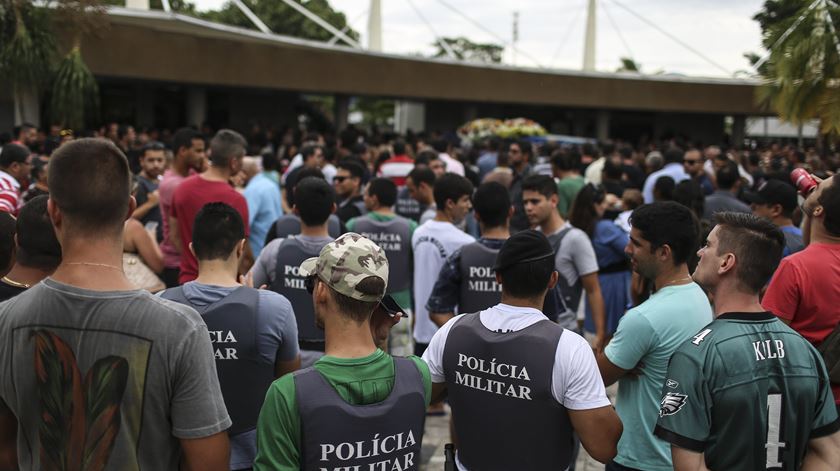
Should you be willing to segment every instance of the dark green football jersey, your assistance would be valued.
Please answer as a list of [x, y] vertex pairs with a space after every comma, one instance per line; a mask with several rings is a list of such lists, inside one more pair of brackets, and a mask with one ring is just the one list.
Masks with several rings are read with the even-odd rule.
[[828, 435], [840, 429], [840, 424], [822, 359], [812, 345], [770, 313], [728, 313], [720, 316], [677, 350], [671, 358], [662, 394], [660, 413], [655, 432], [657, 436], [679, 447], [704, 453], [706, 465], [711, 470], [799, 469], [810, 439]]

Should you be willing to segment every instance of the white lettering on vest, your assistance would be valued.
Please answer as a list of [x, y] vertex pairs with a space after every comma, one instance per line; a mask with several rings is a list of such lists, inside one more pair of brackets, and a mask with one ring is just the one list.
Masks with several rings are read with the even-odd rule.
[[[340, 461], [356, 460], [379, 456], [381, 454], [386, 454], [396, 453], [416, 445], [416, 441], [412, 430], [387, 436], [381, 439], [379, 434], [375, 434], [371, 440], [351, 442], [336, 444], [324, 443], [320, 444], [320, 461], [327, 462], [336, 459]], [[414, 466], [415, 453], [411, 451], [400, 455], [392, 456], [387, 459], [367, 464], [367, 471], [390, 471], [397, 470], [402, 471]], [[351, 465], [331, 468], [320, 467], [320, 471], [362, 471], [361, 465]]]

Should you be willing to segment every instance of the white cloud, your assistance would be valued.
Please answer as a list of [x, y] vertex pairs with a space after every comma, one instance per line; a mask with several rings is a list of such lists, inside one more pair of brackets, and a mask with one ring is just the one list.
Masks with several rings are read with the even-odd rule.
[[[742, 53], [761, 50], [759, 25], [751, 18], [761, 7], [763, 0], [674, 0], [667, 2], [659, 0], [598, 0], [596, 68], [610, 72], [618, 67], [620, 57], [632, 55], [647, 73], [661, 70], [689, 75], [716, 76], [725, 75], [722, 71], [618, 6], [618, 2], [694, 48], [730, 72], [749, 67]], [[431, 54], [434, 37], [429, 28], [417, 15], [411, 6], [411, 1], [419, 8], [437, 33], [444, 36], [465, 36], [477, 42], [500, 42], [497, 38], [475, 26], [446, 7], [445, 2], [450, 4], [499, 37], [511, 42], [514, 9], [519, 12], [519, 49], [547, 66], [574, 69], [581, 68], [587, 0], [521, 0], [514, 2], [503, 0], [382, 0], [383, 44], [386, 52]], [[370, 0], [330, 0], [333, 7], [344, 12], [365, 43], [367, 16]], [[194, 0], [200, 9], [219, 8], [226, 0]], [[517, 57], [517, 65], [535, 65], [520, 53]], [[507, 47], [504, 61], [510, 62], [513, 54]]]

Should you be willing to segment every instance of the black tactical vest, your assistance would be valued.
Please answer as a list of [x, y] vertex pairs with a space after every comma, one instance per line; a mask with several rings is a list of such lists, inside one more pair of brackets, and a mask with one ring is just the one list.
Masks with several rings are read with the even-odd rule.
[[460, 261], [461, 285], [458, 306], [458, 312], [463, 313], [477, 312], [486, 309], [499, 303], [501, 299], [501, 285], [496, 282], [494, 267], [499, 250], [490, 248], [479, 242], [474, 242], [461, 247]]
[[259, 306], [259, 290], [242, 286], [232, 291], [229, 295], [214, 303], [204, 306], [193, 305], [185, 296], [181, 286], [162, 292], [161, 297], [189, 306], [197, 310], [207, 325], [213, 348], [218, 377], [225, 404], [232, 421], [232, 426], [228, 433], [234, 435], [254, 429], [267, 391], [274, 378], [274, 362], [267, 362], [260, 357], [257, 344], [257, 314]]
[[349, 470], [418, 470], [426, 407], [422, 375], [411, 359], [394, 357], [395, 379], [391, 392], [385, 400], [376, 404], [356, 405], [348, 404], [316, 369], [308, 368], [294, 373], [295, 391], [301, 426], [301, 469], [309, 471], [344, 469]]
[[540, 321], [517, 332], [492, 332], [481, 323], [479, 313], [463, 315], [450, 330], [444, 347], [443, 365], [456, 433], [459, 441], [458, 455], [461, 463], [470, 470], [564, 470], [569, 464], [573, 447], [572, 428], [566, 409], [552, 396], [552, 380], [556, 348], [564, 329], [548, 320]]
[[305, 245], [296, 237], [290, 236], [281, 243], [277, 253], [277, 261], [274, 280], [269, 289], [286, 297], [292, 305], [297, 322], [299, 340], [320, 342], [324, 342], [324, 331], [316, 326], [312, 295], [306, 290], [304, 277], [299, 275], [299, 266], [306, 259], [319, 256], [320, 250], [330, 241], [325, 241], [323, 245], [312, 247]]
[[[295, 235], [300, 235], [301, 231], [301, 222], [298, 216], [293, 214], [287, 214], [280, 217], [275, 224], [275, 238], [284, 238]], [[331, 214], [328, 219], [328, 230], [329, 236], [335, 239], [341, 235], [340, 221], [335, 214]]]
[[390, 269], [387, 290], [387, 294], [411, 288], [411, 264], [413, 263], [411, 253], [411, 230], [408, 220], [398, 216], [386, 222], [382, 222], [374, 220], [368, 216], [358, 218], [355, 222], [354, 231], [370, 239], [385, 250]]
[[[575, 284], [570, 284], [563, 275], [559, 272], [558, 281], [554, 288], [547, 292], [544, 303], [543, 311], [548, 318], [564, 326], [568, 323], [568, 319], [573, 316], [576, 320], [576, 311], [580, 303], [583, 291], [582, 282], [579, 276]], [[557, 233], [547, 237], [554, 251], [555, 257], [565, 236], [569, 234], [572, 228], [570, 227]]]
[[403, 187], [398, 190], [397, 198], [394, 211], [401, 216], [419, 222], [422, 214], [425, 210], [427, 208], [414, 199], [409, 196], [409, 192], [407, 188]]

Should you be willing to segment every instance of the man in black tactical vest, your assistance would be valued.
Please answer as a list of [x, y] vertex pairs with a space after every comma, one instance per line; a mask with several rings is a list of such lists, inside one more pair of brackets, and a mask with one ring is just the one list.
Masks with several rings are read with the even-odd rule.
[[364, 177], [365, 170], [362, 165], [351, 159], [345, 159], [336, 164], [337, 172], [333, 179], [333, 185], [339, 200], [337, 209], [335, 214], [341, 222], [346, 224], [351, 219], [364, 215], [367, 211], [364, 200], [363, 191], [365, 182]]
[[427, 366], [417, 357], [392, 357], [376, 347], [373, 335], [380, 321], [372, 317], [387, 300], [385, 293], [389, 272], [386, 253], [370, 240], [351, 232], [326, 245], [318, 256], [306, 260], [299, 267], [300, 274], [306, 277], [318, 324], [323, 327], [326, 335], [326, 354], [311, 367], [279, 379], [269, 388], [260, 416], [258, 431], [258, 452], [254, 470], [300, 469], [309, 470], [418, 470], [426, 407], [432, 390]]
[[254, 286], [267, 285], [271, 291], [281, 294], [291, 302], [297, 322], [299, 344], [301, 352], [301, 363], [304, 368], [312, 365], [324, 352], [324, 331], [316, 326], [312, 299], [306, 291], [304, 276], [300, 275], [298, 267], [303, 260], [317, 255], [326, 244], [334, 240], [328, 233], [328, 218], [335, 210], [335, 191], [325, 180], [315, 177], [309, 177], [299, 181], [295, 190], [296, 200], [293, 212], [301, 220], [301, 234], [273, 240], [266, 245], [249, 273]]
[[554, 251], [545, 235], [529, 229], [511, 236], [500, 249], [495, 266], [496, 281], [502, 285], [501, 303], [483, 312], [456, 316], [437, 331], [423, 357], [429, 366], [433, 384], [433, 397], [437, 398], [448, 391], [458, 442], [457, 462], [460, 470], [522, 470], [567, 469], [573, 450], [573, 433], [577, 434], [589, 454], [598, 461], [607, 462], [616, 454], [616, 445], [622, 431], [622, 425], [606, 395], [591, 348], [580, 336], [548, 320], [541, 311], [546, 292], [556, 284], [558, 275], [554, 267]]
[[203, 207], [196, 216], [190, 249], [198, 260], [199, 272], [196, 280], [162, 292], [161, 297], [187, 305], [197, 310], [207, 325], [213, 349], [219, 381], [226, 406], [233, 422], [229, 430], [231, 447], [230, 470], [250, 469], [255, 457], [256, 427], [259, 410], [268, 387], [274, 379], [300, 368], [297, 340], [297, 329], [291, 305], [287, 299], [271, 291], [254, 289], [237, 283], [238, 264], [247, 242], [244, 233], [244, 224], [238, 212], [224, 203], [210, 203]]
[[480, 226], [482, 237], [472, 243], [468, 244], [453, 252], [443, 266], [427, 303], [430, 317], [438, 326], [442, 326], [454, 316], [456, 311], [460, 313], [468, 313], [477, 312], [498, 304], [501, 298], [501, 285], [496, 282], [494, 270], [497, 255], [504, 242], [510, 237], [509, 224], [513, 209], [509, 195], [504, 186], [497, 182], [488, 182], [479, 186], [473, 197], [474, 215]]
[[[390, 266], [396, 268], [390, 274], [387, 292], [402, 308], [406, 312], [410, 312], [411, 305], [412, 265], [411, 237], [418, 224], [415, 221], [399, 216], [392, 209], [396, 202], [397, 188], [394, 182], [387, 178], [375, 178], [370, 181], [364, 196], [364, 202], [368, 211], [366, 215], [349, 220], [346, 227], [349, 231], [358, 233], [372, 240], [385, 251]], [[410, 355], [413, 351], [411, 336], [411, 322], [407, 321], [396, 325], [389, 340], [389, 353], [399, 356]]]
[[[301, 233], [301, 226], [300, 217], [292, 212], [283, 215], [271, 225], [266, 236], [265, 245], [278, 238], [285, 238], [291, 235], [297, 235]], [[343, 224], [335, 214], [330, 214], [328, 221], [328, 234], [334, 239], [346, 231]], [[309, 177], [316, 177], [326, 181], [324, 175], [319, 168], [303, 168], [298, 175], [297, 183]], [[286, 191], [294, 193], [296, 187], [287, 187]]]

